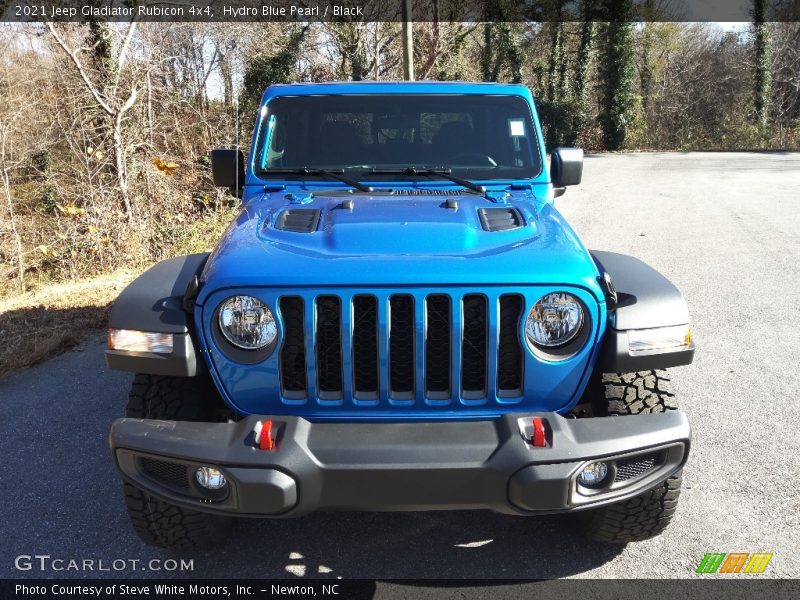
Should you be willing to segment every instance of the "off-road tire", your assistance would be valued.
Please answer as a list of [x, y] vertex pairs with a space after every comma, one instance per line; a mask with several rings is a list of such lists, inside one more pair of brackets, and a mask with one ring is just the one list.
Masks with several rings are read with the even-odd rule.
[[[127, 510], [132, 524], [139, 538], [148, 545], [178, 550], [191, 550], [211, 547], [224, 541], [233, 524], [234, 519], [188, 509], [157, 499], [134, 485], [123, 483]], [[192, 421], [216, 421], [224, 412], [224, 408], [208, 376], [186, 377], [177, 377], [137, 374], [133, 380], [126, 412], [126, 417]]]
[[[585, 535], [595, 541], [614, 543], [625, 543], [645, 540], [659, 535], [669, 524], [676, 510], [682, 479], [679, 472], [660, 484], [629, 500], [588, 511], [580, 515], [579, 521]], [[595, 416], [615, 416], [665, 412], [679, 408], [671, 389], [670, 381], [664, 369], [623, 374], [611, 373], [599, 375], [595, 392], [600, 391], [592, 400]]]
[[631, 373], [607, 373], [601, 375], [602, 395], [596, 399], [597, 408], [596, 413], [600, 416], [632, 415], [664, 412], [668, 410], [678, 410], [678, 404], [672, 392], [671, 381], [664, 369]]

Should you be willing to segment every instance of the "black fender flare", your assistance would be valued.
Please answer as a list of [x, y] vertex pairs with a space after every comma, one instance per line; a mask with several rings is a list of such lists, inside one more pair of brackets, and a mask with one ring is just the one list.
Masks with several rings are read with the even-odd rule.
[[662, 274], [639, 259], [631, 256], [611, 252], [591, 250], [591, 254], [601, 275], [608, 272], [617, 296], [616, 306], [610, 307], [609, 321], [598, 360], [598, 368], [603, 372], [623, 373], [665, 368], [690, 364], [693, 360], [695, 349], [694, 343], [682, 348], [631, 355], [628, 344], [628, 330], [649, 329], [690, 324], [690, 318], [687, 304], [680, 290]]
[[109, 328], [173, 334], [173, 352], [169, 355], [143, 352], [136, 353], [107, 349], [105, 354], [108, 367], [112, 369], [159, 375], [195, 376], [205, 368], [202, 360], [198, 360], [197, 346], [193, 331], [191, 314], [187, 311], [196, 293], [200, 274], [208, 257], [209, 253], [197, 253], [160, 261], [152, 266], [133, 281], [122, 291], [114, 303], [109, 320]]

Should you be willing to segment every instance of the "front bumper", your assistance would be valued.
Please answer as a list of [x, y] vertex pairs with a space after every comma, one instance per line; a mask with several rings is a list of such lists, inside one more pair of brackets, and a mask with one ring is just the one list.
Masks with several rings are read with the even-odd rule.
[[[298, 417], [251, 416], [234, 423], [202, 423], [120, 418], [111, 425], [110, 441], [115, 463], [123, 479], [171, 503], [211, 512], [264, 517], [294, 516], [320, 509], [393, 511], [398, 510], [486, 509], [513, 514], [555, 513], [584, 509], [630, 498], [654, 486], [679, 470], [688, 458], [691, 431], [685, 412], [676, 412], [620, 417], [567, 419], [555, 413], [511, 414], [483, 421], [378, 423], [313, 423]], [[601, 459], [609, 464], [608, 484], [593, 491], [579, 484], [576, 477], [583, 465]], [[198, 466], [213, 466], [221, 470], [229, 483], [222, 491], [211, 492], [198, 485], [193, 474]], [[262, 419], [272, 419], [276, 444], [273, 450], [259, 450], [254, 442], [254, 426]], [[530, 441], [532, 417], [544, 419], [547, 447], [533, 447]]]

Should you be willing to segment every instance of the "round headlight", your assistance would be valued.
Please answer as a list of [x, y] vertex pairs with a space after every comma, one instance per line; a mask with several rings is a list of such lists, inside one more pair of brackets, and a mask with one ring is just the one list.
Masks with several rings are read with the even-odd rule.
[[248, 350], [255, 350], [263, 348], [273, 343], [277, 336], [277, 326], [273, 315], [269, 308], [260, 300], [251, 296], [234, 296], [224, 301], [220, 306], [218, 313], [219, 328], [226, 340], [237, 347]]
[[554, 348], [565, 345], [574, 339], [580, 333], [584, 320], [584, 310], [580, 301], [571, 294], [564, 292], [554, 292], [540, 298], [528, 314], [525, 328], [526, 336], [529, 342], [541, 348]]

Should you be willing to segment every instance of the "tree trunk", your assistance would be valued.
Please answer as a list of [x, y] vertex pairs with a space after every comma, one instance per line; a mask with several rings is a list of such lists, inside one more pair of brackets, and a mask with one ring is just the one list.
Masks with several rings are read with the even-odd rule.
[[586, 104], [587, 96], [587, 86], [591, 64], [592, 50], [596, 26], [594, 22], [586, 20], [582, 25], [580, 44], [577, 59], [577, 71], [574, 90], [575, 97], [582, 106]]
[[16, 226], [16, 221], [14, 213], [10, 185], [10, 181], [7, 169], [0, 169], [0, 179], [2, 179], [4, 194], [6, 199], [12, 234], [14, 238], [14, 242], [17, 253], [18, 279], [19, 290], [21, 294], [25, 291], [24, 276], [25, 271], [22, 242]]
[[[127, 171], [125, 159], [125, 148], [122, 133], [122, 122], [125, 115], [134, 105], [138, 96], [138, 89], [134, 86], [128, 99], [120, 106], [115, 85], [113, 95], [109, 96], [105, 90], [99, 88], [90, 78], [78, 56], [80, 49], [70, 49], [58, 33], [53, 24], [48, 22], [47, 27], [58, 44], [73, 62], [87, 90], [107, 116], [113, 120], [112, 132], [114, 149], [116, 177], [122, 203], [123, 210], [128, 221], [132, 223], [133, 217], [128, 188]], [[136, 27], [135, 19], [130, 25], [116, 60], [116, 64], [113, 72], [115, 81], [118, 80], [121, 69], [125, 62], [127, 50]]]
[[484, 42], [481, 48], [481, 54], [480, 59], [482, 80], [487, 82], [489, 81], [493, 81], [492, 66], [493, 59], [492, 38], [491, 32], [492, 24], [490, 23], [484, 23], [483, 38]]
[[584, 21], [582, 25], [580, 42], [577, 59], [577, 70], [573, 92], [578, 106], [578, 112], [576, 124], [576, 136], [580, 135], [589, 121], [588, 85], [596, 26], [594, 22], [588, 19], [588, 15], [585, 8], [586, 2], [584, 2]]
[[563, 85], [563, 75], [561, 65], [564, 61], [563, 30], [563, 23], [560, 21], [550, 23], [551, 29], [551, 44], [548, 71], [548, 76], [547, 99], [553, 101], [560, 95]]
[[600, 68], [601, 98], [600, 122], [602, 127], [605, 148], [609, 150], [620, 150], [624, 145], [633, 106], [633, 26], [631, 21], [632, 7], [631, 0], [605, 0], [605, 8], [610, 22], [605, 26], [606, 32]]
[[414, 81], [415, 77], [414, 69], [413, 26], [411, 0], [402, 0], [403, 59], [403, 67], [404, 79], [408, 81]]
[[115, 164], [117, 173], [118, 186], [120, 193], [124, 212], [128, 221], [132, 223], [133, 217], [128, 188], [126, 163], [125, 158], [124, 144], [121, 131], [123, 114], [120, 110], [115, 116], [113, 134], [115, 160]]
[[232, 55], [235, 49], [235, 45], [228, 45], [224, 50], [220, 52], [220, 58], [219, 62], [220, 74], [223, 81], [224, 102], [225, 108], [230, 108], [235, 100], [234, 95], [233, 72], [233, 62]]
[[771, 102], [772, 75], [771, 71], [772, 55], [772, 48], [770, 26], [764, 21], [765, 17], [766, 4], [765, 0], [754, 0], [753, 21], [755, 38], [754, 43], [754, 104], [756, 120], [762, 129], [766, 128]]

